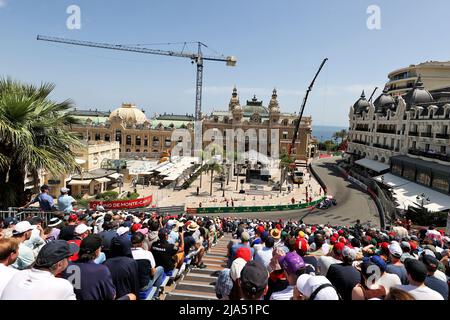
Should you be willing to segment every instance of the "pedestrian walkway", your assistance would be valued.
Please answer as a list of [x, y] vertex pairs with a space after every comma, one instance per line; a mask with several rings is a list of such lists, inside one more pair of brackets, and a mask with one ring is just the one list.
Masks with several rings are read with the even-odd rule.
[[227, 234], [218, 240], [217, 244], [208, 251], [203, 258], [203, 262], [207, 267], [203, 269], [194, 268], [189, 270], [175, 285], [173, 290], [167, 293], [165, 300], [217, 300], [215, 292], [215, 285], [219, 272], [225, 268], [226, 268], [227, 258], [227, 246], [230, 240], [232, 239], [231, 234]]

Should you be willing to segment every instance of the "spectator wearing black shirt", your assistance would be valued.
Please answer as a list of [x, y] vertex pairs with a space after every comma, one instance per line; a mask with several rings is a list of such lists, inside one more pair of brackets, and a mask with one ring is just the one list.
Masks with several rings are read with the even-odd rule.
[[118, 222], [114, 221], [108, 221], [110, 222], [105, 222], [103, 225], [103, 231], [101, 231], [98, 235], [101, 237], [102, 241], [102, 250], [105, 254], [107, 259], [111, 256], [110, 253], [111, 243], [113, 239], [117, 236], [117, 229], [119, 226]]
[[138, 264], [134, 259], [127, 256], [129, 248], [124, 246], [122, 241], [116, 241], [120, 237], [116, 237], [112, 242], [111, 249], [111, 258], [107, 259], [104, 263], [110, 270], [114, 285], [116, 288], [116, 296], [121, 297], [131, 293], [137, 296], [139, 291], [139, 275]]
[[356, 268], [353, 267], [352, 263], [356, 258], [356, 254], [355, 250], [345, 247], [342, 252], [343, 263], [333, 264], [330, 266], [326, 276], [334, 287], [344, 300], [352, 300], [352, 291], [356, 284], [360, 283], [361, 278], [359, 273]]
[[[158, 236], [159, 238], [158, 242], [153, 243], [151, 251], [155, 259], [156, 265], [163, 267], [166, 274], [170, 273], [175, 267], [174, 255], [183, 250], [183, 248], [181, 245], [179, 248], [175, 245], [168, 242], [168, 235], [169, 233], [167, 229], [163, 228], [159, 230]], [[179, 238], [183, 241], [184, 235]]]
[[[93, 261], [100, 255], [102, 240], [98, 235], [89, 235], [80, 243], [80, 250], [78, 254], [79, 257], [76, 263], [69, 265], [62, 277], [73, 281], [74, 290], [77, 300], [114, 300], [116, 295], [116, 291], [111, 274], [107, 266], [97, 264]], [[74, 273], [77, 277], [73, 277]]]

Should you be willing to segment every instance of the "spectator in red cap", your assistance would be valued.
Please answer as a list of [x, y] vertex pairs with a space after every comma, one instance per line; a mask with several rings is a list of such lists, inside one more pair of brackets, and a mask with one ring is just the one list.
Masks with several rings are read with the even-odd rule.
[[75, 214], [71, 214], [68, 219], [68, 224], [62, 228], [59, 237], [59, 239], [67, 241], [72, 240], [76, 237], [74, 232], [75, 228], [78, 224], [78, 216]]
[[295, 244], [295, 251], [301, 256], [305, 263], [306, 267], [306, 273], [308, 273], [317, 274], [318, 270], [318, 263], [316, 257], [312, 256], [308, 256], [307, 253], [309, 248], [308, 243], [304, 238], [300, 237], [296, 239]]
[[237, 249], [235, 256], [235, 259], [240, 258], [244, 259], [247, 263], [248, 262], [252, 260], [252, 254], [250, 250], [250, 248], [244, 247], [239, 247], [241, 248]]

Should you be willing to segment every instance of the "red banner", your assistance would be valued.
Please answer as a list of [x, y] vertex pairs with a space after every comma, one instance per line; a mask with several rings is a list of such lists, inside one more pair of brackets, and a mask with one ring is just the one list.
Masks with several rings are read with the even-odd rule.
[[95, 210], [96, 206], [101, 204], [104, 208], [108, 210], [121, 209], [132, 209], [136, 208], [145, 207], [151, 204], [152, 202], [152, 195], [144, 198], [140, 198], [132, 200], [126, 200], [104, 201], [91, 201], [89, 204], [89, 209], [91, 210]]

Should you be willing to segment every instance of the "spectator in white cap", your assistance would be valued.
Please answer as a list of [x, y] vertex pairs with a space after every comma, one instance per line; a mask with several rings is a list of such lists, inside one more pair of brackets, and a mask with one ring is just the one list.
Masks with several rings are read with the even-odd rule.
[[339, 296], [336, 290], [331, 283], [326, 277], [322, 276], [314, 276], [307, 274], [303, 274], [297, 279], [297, 283], [294, 288], [293, 295], [293, 300], [339, 300]]
[[76, 204], [76, 200], [71, 196], [68, 194], [70, 190], [64, 187], [60, 189], [60, 191], [61, 195], [58, 197], [57, 202], [58, 210], [63, 212], [66, 213], [70, 213], [73, 209], [73, 205]]
[[407, 272], [404, 265], [403, 264], [400, 259], [403, 253], [403, 251], [399, 243], [395, 241], [392, 241], [388, 248], [389, 250], [389, 262], [386, 268], [386, 272], [389, 273], [398, 275], [403, 285], [409, 284], [408, 283], [408, 281]]
[[232, 300], [239, 300], [241, 299], [241, 295], [239, 283], [240, 275], [242, 270], [247, 263], [247, 261], [242, 258], [238, 258], [233, 261], [233, 262], [230, 269], [230, 276], [233, 282], [233, 287], [229, 295], [229, 299]]
[[35, 254], [31, 248], [27, 246], [24, 242], [30, 238], [32, 233], [33, 227], [28, 221], [21, 221], [15, 225], [13, 232], [13, 236], [19, 243], [19, 255], [15, 263], [11, 266], [17, 269], [22, 270], [29, 268], [34, 263], [35, 259]]
[[[88, 226], [82, 223], [78, 225], [74, 228], [75, 239], [67, 241], [69, 243], [73, 243], [79, 248], [83, 239], [87, 237], [92, 229], [92, 227], [88, 227]], [[78, 254], [79, 253], [75, 254], [68, 259], [73, 262], [74, 262], [78, 260]]]

